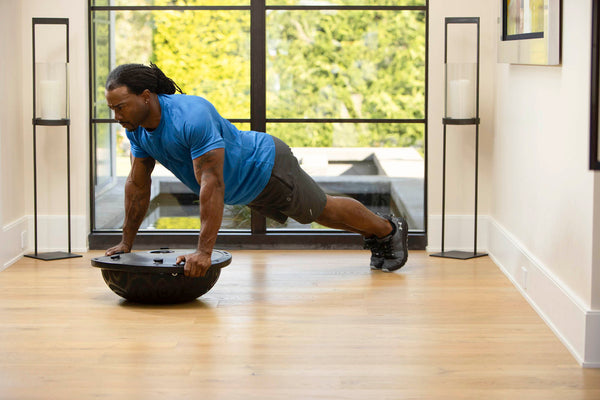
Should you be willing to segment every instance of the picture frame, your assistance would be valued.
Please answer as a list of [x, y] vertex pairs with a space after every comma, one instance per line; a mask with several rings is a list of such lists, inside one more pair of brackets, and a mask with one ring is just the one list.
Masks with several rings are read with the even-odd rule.
[[599, 108], [600, 90], [600, 0], [592, 0], [592, 24], [591, 57], [591, 82], [590, 105], [590, 114], [589, 167], [592, 170], [600, 170], [600, 142], [599, 138], [600, 132], [599, 120], [600, 112]]
[[501, 10], [498, 29], [499, 33], [498, 62], [504, 63], [534, 65], [561, 65], [561, 28], [562, 0], [500, 0]]

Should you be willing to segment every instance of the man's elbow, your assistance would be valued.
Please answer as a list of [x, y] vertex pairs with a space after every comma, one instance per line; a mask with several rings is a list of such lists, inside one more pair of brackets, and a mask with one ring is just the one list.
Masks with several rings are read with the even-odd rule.
[[200, 197], [206, 196], [210, 198], [214, 196], [218, 196], [223, 197], [224, 195], [225, 185], [223, 179], [219, 179], [218, 177], [212, 176], [208, 178], [203, 178], [200, 187]]

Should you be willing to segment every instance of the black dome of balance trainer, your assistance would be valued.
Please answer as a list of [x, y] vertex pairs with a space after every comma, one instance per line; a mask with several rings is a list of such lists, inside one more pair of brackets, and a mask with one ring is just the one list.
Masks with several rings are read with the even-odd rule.
[[206, 293], [214, 286], [218, 279], [222, 268], [230, 264], [232, 257], [230, 253], [220, 250], [214, 250], [211, 257], [212, 265], [203, 277], [194, 278], [184, 276], [184, 264], [176, 264], [177, 256], [194, 253], [194, 249], [177, 250], [162, 249], [158, 250], [124, 253], [94, 258], [91, 261], [92, 266], [101, 268], [103, 279], [112, 291], [131, 302], [158, 304], [172, 304], [192, 301]]

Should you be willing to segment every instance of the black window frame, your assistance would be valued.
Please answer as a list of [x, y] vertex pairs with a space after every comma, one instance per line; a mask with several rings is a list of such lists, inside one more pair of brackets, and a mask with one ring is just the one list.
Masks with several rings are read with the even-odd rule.
[[[267, 5], [265, 0], [250, 0], [250, 5], [240, 6], [94, 6], [94, 0], [88, 0], [89, 109], [90, 159], [90, 233], [88, 239], [90, 249], [105, 249], [119, 242], [122, 234], [121, 229], [109, 230], [96, 230], [94, 226], [95, 204], [95, 169], [96, 147], [94, 131], [94, 123], [116, 123], [115, 119], [95, 118], [93, 101], [95, 72], [94, 35], [93, 14], [98, 11], [221, 10], [245, 10], [250, 12], [250, 61], [251, 65], [250, 92], [250, 119], [230, 119], [231, 122], [250, 123], [250, 129], [265, 132], [267, 123], [405, 123], [423, 124], [424, 129], [424, 183], [423, 230], [409, 230], [409, 249], [424, 250], [427, 244], [427, 235], [428, 127], [428, 117], [429, 9], [429, 0], [425, 0], [425, 5], [418, 6], [320, 5], [301, 6], [297, 5]], [[266, 118], [266, 14], [268, 10], [356, 10], [421, 11], [425, 13], [425, 80], [424, 119], [350, 119], [328, 118], [300, 119]], [[249, 232], [230, 231], [224, 230], [220, 231], [216, 243], [217, 247], [232, 249], [360, 249], [363, 244], [362, 237], [358, 234], [341, 231], [310, 231], [288, 230], [267, 231], [266, 218], [252, 211], [251, 228]], [[148, 249], [164, 247], [179, 248], [193, 248], [197, 246], [198, 232], [171, 230], [167, 231], [141, 231], [137, 234], [135, 248]]]

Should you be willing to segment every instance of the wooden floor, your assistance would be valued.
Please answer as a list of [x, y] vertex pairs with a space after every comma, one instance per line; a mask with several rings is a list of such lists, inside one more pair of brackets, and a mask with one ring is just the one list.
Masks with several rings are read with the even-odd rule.
[[371, 272], [366, 265], [369, 256], [363, 251], [233, 251], [233, 263], [224, 269], [214, 289], [193, 303], [173, 306], [142, 306], [120, 300], [104, 283], [99, 270], [90, 266], [90, 258], [102, 255], [93, 251], [78, 259], [45, 262], [24, 258], [0, 274], [0, 398], [4, 400], [20, 399], [284, 399], [503, 399], [552, 400], [600, 399], [600, 370], [582, 368], [488, 257], [464, 261], [433, 258], [422, 252], [412, 252], [406, 267], [396, 273]]

